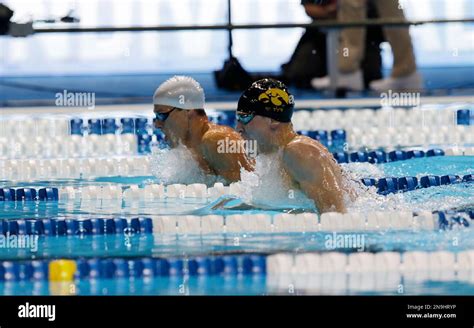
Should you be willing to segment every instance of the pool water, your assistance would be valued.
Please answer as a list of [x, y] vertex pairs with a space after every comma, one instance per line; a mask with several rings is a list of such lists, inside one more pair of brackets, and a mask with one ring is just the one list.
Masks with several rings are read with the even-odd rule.
[[[126, 294], [149, 295], [194, 295], [198, 294], [219, 295], [306, 294], [474, 294], [474, 277], [460, 279], [454, 272], [417, 274], [385, 273], [354, 273], [340, 272], [335, 274], [280, 275], [276, 276], [261, 274], [248, 275], [182, 276], [80, 280], [75, 283], [74, 294], [122, 295]], [[188, 259], [199, 256], [239, 254], [260, 254], [320, 252], [327, 252], [325, 242], [328, 232], [303, 232], [180, 234], [85, 235], [69, 236], [39, 236], [38, 249], [34, 252], [28, 249], [0, 248], [0, 260], [30, 260], [68, 258], [140, 258], [147, 257]], [[216, 203], [216, 199], [198, 198], [165, 198], [157, 200], [61, 200], [53, 202], [0, 202], [0, 220], [62, 217], [71, 218], [154, 217], [166, 215], [191, 215], [269, 214], [274, 215], [282, 212], [293, 204], [270, 203], [247, 210], [222, 207], [214, 210], [211, 205]], [[382, 196], [369, 189], [363, 191], [365, 195], [348, 208], [351, 212], [364, 212], [394, 210], [410, 211], [465, 210], [474, 210], [474, 186], [471, 181], [456, 184], [419, 189], [413, 191]], [[457, 252], [474, 249], [474, 231], [471, 223], [469, 227], [459, 226], [449, 230], [418, 231], [402, 230], [365, 231], [365, 252], [375, 252], [440, 251]], [[442, 156], [422, 158], [382, 164], [354, 163], [341, 165], [352, 179], [433, 175], [455, 174], [460, 176], [474, 174], [474, 156]], [[161, 182], [152, 176], [126, 177], [117, 176], [92, 179], [75, 179], [40, 181], [14, 184], [1, 180], [1, 185], [11, 187], [62, 186], [117, 185], [127, 189], [130, 185], [144, 185]], [[0, 281], [0, 294], [39, 295], [61, 293], [46, 281], [29, 282]], [[355, 251], [350, 249], [339, 250], [348, 254]], [[403, 291], [398, 287], [403, 280]], [[314, 211], [313, 207], [301, 210]]]

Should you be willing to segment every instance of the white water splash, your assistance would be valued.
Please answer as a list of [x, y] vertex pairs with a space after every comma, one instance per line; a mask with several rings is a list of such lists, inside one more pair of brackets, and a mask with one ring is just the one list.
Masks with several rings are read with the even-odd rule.
[[341, 167], [346, 176], [353, 180], [357, 180], [358, 181], [363, 178], [371, 177], [376, 178], [381, 178], [385, 176], [385, 174], [382, 168], [370, 163], [349, 163], [347, 164], [340, 164]]
[[237, 182], [240, 192], [239, 196], [247, 203], [269, 206], [278, 208], [285, 207], [285, 208], [294, 207], [314, 208], [314, 202], [306, 197], [302, 191], [298, 190], [292, 189], [288, 182], [283, 180], [284, 170], [281, 165], [281, 153], [278, 153], [269, 155], [261, 154], [256, 157], [255, 169], [252, 173], [241, 169], [241, 181]]
[[[341, 165], [343, 173], [351, 188], [355, 190], [357, 197], [355, 201], [345, 200], [349, 212], [392, 211], [442, 210], [474, 205], [474, 195], [472, 187], [463, 189], [462, 185], [444, 186], [422, 189], [405, 193], [379, 195], [375, 187], [368, 188], [359, 183], [360, 179], [367, 177], [381, 178], [386, 176], [383, 167], [368, 163], [352, 163]], [[241, 181], [235, 183], [233, 193], [247, 203], [257, 205], [262, 205], [274, 208], [300, 208], [315, 209], [314, 202], [306, 197], [300, 190], [293, 190], [282, 177], [281, 154], [266, 155], [260, 154], [256, 159], [255, 172], [249, 172], [242, 169], [241, 174]], [[203, 183], [210, 186], [222, 179], [203, 173], [189, 150], [185, 146], [180, 146], [171, 150], [157, 150], [152, 154], [151, 166], [153, 174], [163, 184], [182, 183], [186, 184], [197, 183]]]
[[189, 149], [183, 145], [179, 145], [178, 147], [171, 149], [158, 149], [154, 150], [151, 156], [151, 170], [153, 175], [162, 183], [166, 185], [180, 183], [184, 184], [201, 183], [211, 186], [221, 178], [206, 174], [202, 171]]

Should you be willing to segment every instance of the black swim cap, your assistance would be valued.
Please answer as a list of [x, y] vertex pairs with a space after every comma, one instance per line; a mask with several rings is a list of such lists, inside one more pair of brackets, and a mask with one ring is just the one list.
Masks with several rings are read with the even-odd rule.
[[294, 99], [285, 85], [281, 82], [277, 80], [269, 78], [265, 78], [254, 82], [241, 96], [238, 102], [237, 111], [243, 113], [253, 113], [257, 115], [268, 117], [280, 122], [290, 122], [294, 107]]

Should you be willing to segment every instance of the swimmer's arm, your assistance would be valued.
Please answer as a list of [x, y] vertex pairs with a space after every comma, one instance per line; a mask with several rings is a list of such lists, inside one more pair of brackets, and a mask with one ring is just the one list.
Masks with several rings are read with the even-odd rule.
[[247, 157], [245, 153], [227, 153], [222, 151], [222, 148], [219, 148], [219, 142], [222, 142], [226, 137], [230, 140], [237, 141], [242, 141], [241, 137], [237, 133], [227, 134], [219, 132], [210, 132], [205, 135], [202, 141], [202, 144], [204, 155], [207, 161], [217, 174], [221, 176], [229, 182], [235, 182], [240, 180], [240, 173], [241, 167], [248, 171], [253, 171], [253, 166], [251, 161]]
[[325, 157], [331, 154], [316, 149], [309, 145], [301, 144], [288, 145], [283, 156], [283, 162], [286, 170], [294, 180], [301, 188], [309, 198], [313, 199], [316, 205], [321, 213], [333, 211], [344, 213], [346, 212], [346, 207], [344, 201], [344, 193], [339, 172], [335, 172], [335, 167], [332, 163], [326, 164], [333, 159]]

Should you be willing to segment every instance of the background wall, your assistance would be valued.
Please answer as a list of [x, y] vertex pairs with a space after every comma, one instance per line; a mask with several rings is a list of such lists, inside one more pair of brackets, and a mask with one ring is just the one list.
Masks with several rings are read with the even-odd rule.
[[[227, 33], [222, 31], [191, 31], [187, 32], [163, 32], [75, 34], [38, 35], [25, 38], [0, 37], [0, 75], [6, 76], [37, 75], [67, 75], [206, 72], [219, 68], [226, 57]], [[80, 1], [58, 0], [8, 0], [3, 2], [15, 10], [14, 21], [22, 21], [64, 16], [71, 8], [81, 20], [81, 26], [111, 26], [217, 24], [226, 23], [227, 0], [84, 0]], [[416, 51], [418, 64], [422, 67], [474, 66], [474, 24], [449, 24], [412, 27], [411, 32]], [[262, 71], [275, 70], [289, 58], [302, 33], [301, 29], [275, 29], [234, 31], [234, 51], [247, 69]], [[248, 23], [309, 22], [299, 0], [233, 0], [233, 22], [237, 24]], [[474, 2], [470, 0], [407, 0], [401, 2], [409, 19], [462, 18], [474, 17]], [[384, 43], [384, 65], [390, 67], [392, 58]]]

